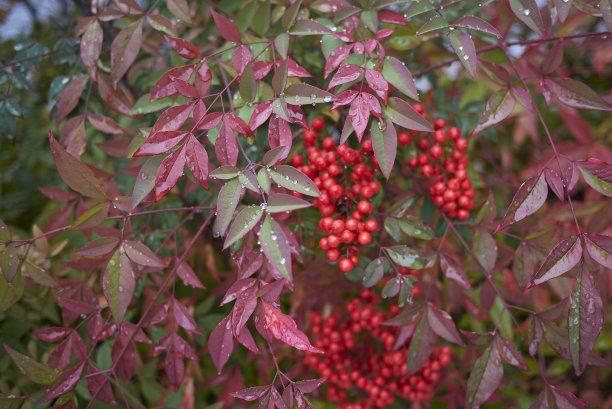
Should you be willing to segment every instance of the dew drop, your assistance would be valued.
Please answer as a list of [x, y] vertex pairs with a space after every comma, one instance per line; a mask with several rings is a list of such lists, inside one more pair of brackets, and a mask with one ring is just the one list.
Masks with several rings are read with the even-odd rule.
[[331, 102], [332, 99], [331, 96], [325, 96], [324, 99], [325, 102]]
[[525, 9], [523, 12], [523, 13], [525, 16], [529, 16], [530, 15], [530, 11], [529, 9]]
[[286, 261], [285, 258], [281, 258], [280, 260], [280, 264], [283, 265], [287, 262]]
[[121, 294], [124, 290], [125, 289], [121, 286], [120, 287], [119, 285], [118, 290]]
[[470, 57], [466, 54], [467, 55], [464, 55], [463, 59], [466, 60], [470, 59], [468, 58]]

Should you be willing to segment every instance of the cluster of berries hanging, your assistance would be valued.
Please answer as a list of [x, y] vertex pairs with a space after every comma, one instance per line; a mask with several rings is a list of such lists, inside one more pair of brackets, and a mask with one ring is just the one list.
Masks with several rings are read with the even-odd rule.
[[313, 201], [313, 206], [319, 210], [322, 216], [319, 222], [319, 227], [327, 236], [322, 238], [319, 243], [320, 248], [325, 251], [328, 260], [334, 262], [338, 261], [338, 267], [344, 273], [351, 271], [359, 263], [358, 254], [361, 246], [369, 245], [372, 241], [372, 234], [380, 229], [377, 219], [371, 218], [373, 207], [369, 200], [381, 190], [381, 184], [375, 179], [377, 165], [373, 156], [372, 144], [370, 140], [363, 142], [359, 151], [345, 144], [338, 146], [333, 138], [329, 136], [321, 138], [319, 148], [319, 134], [323, 129], [325, 124], [323, 118], [316, 118], [312, 121], [311, 128], [304, 132], [304, 144], [306, 148], [306, 162], [302, 155], [295, 154], [291, 159], [291, 164], [310, 177], [321, 191], [321, 195]]
[[[403, 146], [408, 145], [415, 141], [417, 150], [421, 152], [412, 157], [408, 161], [408, 167], [412, 169], [418, 169], [420, 175], [431, 178], [432, 182], [429, 188], [429, 193], [434, 204], [450, 217], [455, 217], [460, 220], [468, 219], [472, 208], [475, 191], [468, 177], [468, 158], [466, 154], [468, 146], [467, 140], [461, 136], [461, 130], [456, 127], [447, 127], [446, 120], [437, 117], [434, 121], [434, 133], [419, 137], [416, 133], [410, 134], [406, 132], [398, 132], [398, 145]], [[419, 103], [412, 106], [419, 113], [425, 117], [426, 113]]]
[[311, 313], [311, 326], [310, 331], [315, 346], [323, 350], [325, 354], [308, 353], [304, 358], [304, 363], [327, 380], [327, 401], [337, 403], [337, 409], [365, 409], [384, 408], [392, 404], [396, 397], [413, 401], [426, 401], [432, 397], [436, 386], [440, 381], [444, 367], [448, 365], [451, 359], [451, 350], [446, 346], [435, 349], [419, 372], [409, 376], [407, 366], [407, 348], [403, 347], [396, 349], [395, 345], [398, 340], [398, 327], [380, 325], [386, 320], [397, 314], [400, 308], [392, 306], [387, 313], [380, 308], [377, 296], [372, 291], [365, 289], [359, 296], [346, 304], [346, 313], [335, 313], [323, 319], [317, 312]]

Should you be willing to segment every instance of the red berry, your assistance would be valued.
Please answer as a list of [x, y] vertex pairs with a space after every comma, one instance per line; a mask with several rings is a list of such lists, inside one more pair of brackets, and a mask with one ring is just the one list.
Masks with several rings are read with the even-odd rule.
[[372, 238], [370, 233], [366, 231], [363, 231], [359, 233], [357, 240], [361, 245], [368, 245], [372, 242]]
[[410, 144], [412, 139], [410, 135], [408, 133], [404, 132], [400, 132], [398, 135], [398, 143], [402, 146], [404, 146]]
[[455, 144], [458, 150], [463, 151], [467, 150], [468, 146], [467, 140], [464, 138], [458, 138], [455, 142]]
[[338, 260], [340, 258], [341, 254], [339, 250], [337, 249], [331, 249], [326, 251], [326, 256], [328, 260], [333, 262]]
[[435, 119], [433, 124], [435, 130], [438, 130], [443, 128], [446, 127], [446, 122], [445, 120], [441, 118], [436, 118], [438, 119]]
[[372, 212], [373, 208], [372, 204], [367, 201], [363, 200], [357, 203], [357, 210], [364, 215], [368, 215]]
[[353, 268], [354, 266], [352, 261], [348, 258], [344, 258], [340, 259], [338, 266], [341, 271], [345, 273], [350, 272]]
[[312, 128], [316, 131], [320, 131], [324, 129], [325, 123], [324, 119], [320, 117], [319, 117], [312, 119]]
[[440, 145], [436, 144], [437, 145], [433, 145], [430, 149], [429, 152], [432, 158], [436, 159], [436, 160], [440, 158], [443, 154], [444, 153], [443, 149]]
[[447, 136], [452, 140], [455, 140], [461, 136], [461, 132], [459, 128], [455, 127], [450, 127], [447, 132]]
[[439, 129], [441, 130], [436, 130], [433, 135], [434, 140], [438, 143], [443, 143], [446, 139], [446, 135], [443, 130]]
[[370, 232], [374, 232], [378, 230], [379, 229], [379, 225], [377, 221], [372, 219], [366, 221], [364, 226], [366, 231]]

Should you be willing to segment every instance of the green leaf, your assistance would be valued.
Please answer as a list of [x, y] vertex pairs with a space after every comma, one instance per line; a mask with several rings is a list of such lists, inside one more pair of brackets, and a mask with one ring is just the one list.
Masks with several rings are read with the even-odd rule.
[[403, 232], [409, 236], [425, 240], [429, 240], [434, 239], [435, 235], [432, 229], [415, 216], [407, 215], [400, 219], [395, 219], [399, 227]]
[[322, 24], [313, 20], [298, 20], [292, 27], [289, 33], [292, 35], [300, 36], [313, 35], [329, 34], [332, 32], [329, 28]]
[[274, 44], [276, 49], [283, 59], [286, 59], [288, 51], [290, 38], [288, 34], [286, 33], [280, 33], [274, 40]]
[[365, 10], [361, 12], [361, 20], [362, 22], [371, 32], [376, 33], [378, 30], [378, 19], [377, 12], [373, 10]]
[[468, 72], [471, 77], [475, 78], [476, 76], [478, 61], [477, 55], [474, 43], [471, 37], [463, 31], [455, 30], [451, 30], [449, 33], [449, 39], [453, 48], [459, 59], [459, 60]]
[[275, 183], [287, 189], [304, 194], [309, 196], [316, 197], [320, 196], [320, 192], [314, 182], [301, 172], [292, 166], [286, 165], [279, 165], [270, 169], [269, 172], [270, 176]]
[[281, 19], [282, 24], [284, 29], [288, 30], [292, 27], [296, 20], [303, 0], [299, 0], [294, 2], [291, 6], [287, 8], [283, 15]]
[[590, 186], [595, 190], [608, 197], [612, 197], [612, 183], [607, 182], [591, 173], [584, 167], [580, 166], [579, 169], [586, 183]]
[[102, 277], [102, 285], [104, 294], [107, 300], [112, 313], [113, 317], [116, 322], [121, 322], [132, 299], [135, 287], [135, 278], [133, 269], [130, 260], [119, 248], [109, 261]]
[[11, 282], [8, 282], [4, 274], [0, 274], [0, 312], [4, 312], [19, 300], [23, 294], [24, 289], [24, 285], [23, 280], [21, 273], [18, 271]]
[[433, 132], [433, 127], [425, 118], [418, 113], [406, 102], [401, 99], [394, 97], [389, 98], [389, 103], [385, 111], [385, 117], [389, 119], [394, 123], [402, 127], [413, 130], [427, 132]]
[[302, 199], [287, 194], [281, 193], [272, 193], [268, 198], [267, 211], [271, 213], [286, 212], [299, 209], [305, 208], [311, 206], [310, 203]]
[[416, 1], [412, 2], [410, 6], [404, 15], [405, 19], [410, 19], [416, 16], [430, 11], [434, 9], [435, 7], [430, 0], [424, 0], [420, 1]]
[[6, 351], [22, 373], [33, 382], [42, 385], [49, 385], [59, 376], [60, 371], [38, 362], [30, 357], [14, 350], [5, 344], [4, 347]]
[[261, 247], [268, 261], [290, 282], [292, 281], [291, 258], [290, 249], [285, 235], [279, 224], [268, 214], [264, 220], [259, 231], [259, 239]]
[[174, 104], [174, 100], [170, 97], [162, 98], [151, 102], [150, 92], [141, 96], [136, 102], [130, 111], [130, 115], [140, 115], [159, 111], [171, 106]]
[[9, 241], [11, 238], [11, 232], [7, 225], [6, 225], [2, 219], [0, 219], [0, 241]]
[[240, 79], [239, 92], [244, 102], [248, 103], [253, 102], [257, 94], [257, 83], [254, 77], [253, 72], [252, 65], [248, 64], [244, 70]]
[[110, 202], [105, 202], [94, 206], [83, 213], [73, 224], [70, 228], [77, 228], [84, 229], [93, 227], [97, 226], [103, 222], [107, 218], [110, 207]]
[[448, 27], [449, 25], [448, 21], [443, 17], [439, 15], [435, 15], [417, 30], [416, 35], [422, 35], [430, 32], [439, 30]]
[[388, 56], [385, 60], [382, 71], [383, 78], [401, 92], [411, 98], [418, 101], [419, 99], [418, 93], [415, 82], [410, 71], [408, 69], [403, 62], [394, 57]]
[[410, 247], [403, 245], [399, 245], [386, 248], [387, 253], [393, 262], [403, 267], [415, 269], [421, 269], [425, 267], [428, 263], [427, 259], [421, 255], [418, 250], [411, 249]]
[[502, 301], [499, 297], [495, 297], [493, 305], [490, 311], [491, 319], [504, 337], [508, 339], [513, 339], [513, 324], [511, 312], [505, 307]]
[[224, 165], [226, 166], [221, 166], [212, 171], [209, 176], [216, 179], [225, 180], [233, 179], [239, 175], [239, 171], [236, 167], [232, 166]]
[[163, 159], [162, 154], [148, 158], [142, 166], [136, 178], [133, 189], [131, 204], [131, 209], [134, 210], [154, 188], [157, 170], [160, 164]]
[[389, 267], [389, 263], [387, 259], [383, 257], [380, 257], [370, 262], [367, 266], [366, 265], [365, 274], [362, 280], [363, 281], [363, 285], [367, 288], [375, 286], [382, 278], [384, 274], [386, 269]]
[[384, 299], [390, 298], [395, 296], [399, 293], [401, 282], [401, 278], [399, 277], [394, 277], [387, 282], [383, 288], [381, 292], [381, 297]]
[[269, 1], [260, 1], [257, 8], [256, 12], [251, 23], [251, 26], [256, 33], [263, 37], [270, 27], [271, 13], [271, 6]]
[[241, 197], [243, 189], [241, 188], [239, 180], [237, 178], [233, 178], [224, 184], [222, 188], [220, 189], [217, 201], [217, 210], [216, 212], [217, 216], [213, 228], [213, 236], [218, 237], [224, 235], [232, 219], [235, 210]]
[[372, 140], [372, 144], [375, 156], [382, 172], [384, 176], [388, 179], [392, 171], [397, 152], [397, 134], [395, 128], [389, 119], [386, 119], [384, 129], [381, 129], [381, 121], [372, 121], [370, 132]]
[[271, 186], [271, 181], [267, 169], [263, 168], [262, 168], [258, 171], [257, 175], [257, 179], [258, 183], [261, 188], [265, 193], [269, 193]]
[[516, 16], [532, 30], [541, 35], [546, 31], [539, 8], [535, 0], [509, 0], [510, 7]]
[[496, 242], [491, 234], [485, 230], [481, 229], [476, 229], [473, 240], [472, 250], [481, 266], [484, 268], [487, 275], [491, 276], [497, 259], [497, 246]]
[[295, 105], [304, 105], [322, 103], [327, 103], [333, 100], [334, 95], [329, 92], [305, 83], [301, 83], [288, 86], [285, 92], [285, 100], [289, 103]]
[[244, 208], [236, 216], [228, 232], [223, 248], [225, 249], [246, 235], [251, 230], [252, 230], [262, 217], [264, 210], [265, 209], [261, 206], [252, 205]]
[[501, 358], [495, 342], [491, 343], [480, 357], [475, 363], [467, 383], [466, 404], [469, 409], [480, 407], [495, 391], [500, 385], [503, 375], [503, 367], [501, 363]]

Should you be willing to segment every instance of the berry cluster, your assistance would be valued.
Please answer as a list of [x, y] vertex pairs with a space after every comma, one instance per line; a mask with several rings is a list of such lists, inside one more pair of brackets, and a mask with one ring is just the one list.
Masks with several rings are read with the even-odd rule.
[[371, 140], [363, 142], [359, 151], [345, 144], [338, 146], [332, 137], [326, 136], [321, 139], [320, 147], [316, 146], [319, 139], [318, 133], [324, 129], [324, 122], [322, 118], [315, 118], [312, 123], [312, 128], [304, 131], [304, 144], [306, 148], [306, 162], [301, 155], [294, 155], [291, 159], [291, 163], [314, 181], [321, 192], [320, 196], [313, 201], [313, 206], [317, 208], [322, 216], [319, 222], [319, 228], [327, 235], [319, 241], [320, 248], [325, 251], [328, 260], [334, 262], [338, 261], [338, 267], [344, 273], [351, 271], [359, 262], [358, 254], [361, 246], [369, 245], [372, 241], [372, 233], [380, 229], [377, 219], [367, 217], [372, 216], [373, 206], [369, 200], [381, 190], [381, 184], [374, 179], [377, 167], [374, 159]]
[[[432, 136], [422, 136], [416, 140], [416, 147], [421, 153], [416, 154], [408, 160], [408, 167], [412, 169], [418, 169], [421, 176], [430, 177], [433, 182], [429, 188], [430, 197], [436, 206], [451, 217], [455, 217], [460, 220], [468, 219], [472, 208], [475, 191], [468, 177], [467, 169], [468, 165], [468, 158], [466, 154], [468, 143], [466, 139], [462, 137], [460, 129], [456, 127], [447, 127], [446, 121], [441, 118], [436, 118], [433, 124], [435, 130]], [[402, 146], [410, 144], [413, 140], [413, 135], [401, 131], [398, 135], [398, 144]], [[412, 107], [422, 115], [427, 115], [420, 104], [416, 104]]]
[[371, 291], [366, 289], [361, 292], [360, 296], [347, 303], [345, 314], [333, 314], [324, 319], [317, 313], [312, 313], [310, 331], [313, 337], [315, 346], [325, 351], [324, 355], [309, 353], [304, 357], [304, 363], [328, 381], [327, 398], [330, 402], [338, 403], [338, 409], [363, 409], [384, 408], [392, 404], [397, 397], [414, 401], [430, 400], [441, 377], [441, 372], [451, 361], [451, 350], [446, 346], [436, 348], [420, 371], [412, 375], [407, 374], [407, 348], [394, 348], [398, 336], [396, 327], [380, 325], [386, 320], [397, 314], [399, 310], [397, 306], [392, 306], [387, 313], [378, 308], [378, 297]]

